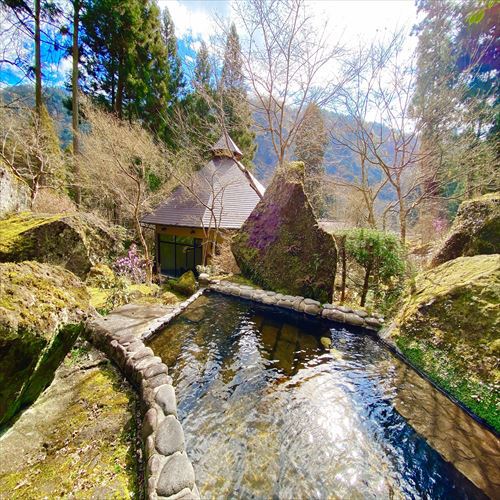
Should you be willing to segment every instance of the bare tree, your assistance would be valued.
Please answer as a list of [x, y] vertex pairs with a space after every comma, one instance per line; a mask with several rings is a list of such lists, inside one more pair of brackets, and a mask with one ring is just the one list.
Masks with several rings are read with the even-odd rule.
[[168, 182], [167, 168], [162, 150], [149, 133], [139, 124], [121, 120], [114, 115], [94, 106], [87, 99], [82, 99], [82, 108], [88, 124], [88, 132], [80, 134], [81, 150], [81, 187], [86, 192], [85, 202], [91, 209], [112, 207], [121, 209], [120, 217], [131, 224], [142, 247], [147, 264], [146, 271], [147, 282], [151, 283], [153, 262], [145, 234], [145, 229], [141, 224], [141, 216], [150, 209], [153, 204], [161, 199], [167, 189], [173, 187]]
[[311, 101], [323, 108], [328, 106], [341, 88], [350, 77], [350, 73], [339, 73], [335, 71], [335, 63], [339, 61], [344, 52], [339, 42], [332, 41], [332, 37], [325, 24], [321, 25], [310, 15], [304, 0], [250, 0], [244, 3], [236, 2], [234, 7], [240, 20], [241, 53], [243, 64], [242, 70], [253, 96], [251, 101], [259, 132], [270, 135], [278, 166], [282, 166], [290, 154], [306, 108]]
[[65, 174], [64, 159], [59, 146], [59, 142], [51, 119], [47, 111], [43, 106], [40, 114], [29, 108], [14, 109], [0, 106], [0, 159], [9, 167], [16, 177], [29, 188], [31, 204], [33, 204], [42, 189], [64, 189], [68, 181]]
[[[401, 241], [406, 242], [409, 217], [429, 193], [423, 187], [424, 182], [429, 182], [428, 174], [423, 175], [419, 164], [435, 152], [420, 149], [418, 125], [411, 118], [411, 106], [415, 83], [415, 67], [413, 58], [404, 59], [402, 53], [403, 33], [396, 33], [386, 42], [373, 44], [367, 48], [362, 48], [350, 63], [356, 75], [351, 85], [342, 90], [336, 120], [331, 124], [330, 133], [333, 144], [338, 147], [337, 151], [348, 151], [350, 159], [337, 156], [337, 166], [340, 173], [332, 181], [334, 185], [358, 191], [364, 200], [366, 212], [366, 221], [369, 226], [386, 228], [388, 215], [393, 214], [397, 216]], [[383, 201], [381, 195], [385, 191], [387, 201]], [[354, 161], [354, 168], [348, 160]]]

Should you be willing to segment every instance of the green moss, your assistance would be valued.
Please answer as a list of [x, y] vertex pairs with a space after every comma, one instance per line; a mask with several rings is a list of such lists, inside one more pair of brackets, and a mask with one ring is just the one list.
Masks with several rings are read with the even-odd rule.
[[0, 220], [0, 254], [10, 254], [26, 250], [23, 246], [32, 244], [31, 242], [23, 239], [22, 235], [30, 230], [61, 219], [66, 215], [62, 214], [50, 215], [36, 214], [29, 212], [22, 212]]
[[154, 284], [149, 285], [145, 284], [131, 284], [128, 288], [132, 293], [136, 292], [142, 296], [155, 296], [159, 294], [160, 288], [158, 285]]
[[112, 227], [92, 214], [78, 213], [73, 214], [43, 215], [27, 212], [0, 220], [0, 262], [18, 262], [26, 260], [34, 260], [63, 266], [81, 278], [85, 278], [93, 265], [109, 258], [121, 251], [124, 234], [122, 228]]
[[461, 204], [456, 217], [446, 239], [436, 253], [432, 260], [434, 266], [461, 256], [469, 256], [500, 253], [500, 193], [491, 193], [481, 197], [466, 201]]
[[5, 424], [18, 410], [34, 401], [40, 393], [50, 382], [56, 369], [73, 344], [81, 329], [82, 322], [90, 307], [88, 295], [82, 283], [71, 273], [61, 268], [34, 262], [26, 262], [18, 264], [10, 263], [0, 264], [0, 356], [2, 360], [0, 367], [0, 425]]
[[107, 307], [112, 290], [108, 289], [93, 287], [87, 287], [87, 290], [90, 296], [90, 302], [93, 307], [98, 310], [102, 309]]
[[498, 386], [500, 379], [500, 373], [497, 366], [498, 358], [494, 351], [500, 328], [500, 255], [485, 255], [472, 257], [462, 257], [445, 263], [416, 277], [413, 292], [406, 298], [402, 309], [395, 318], [395, 328], [390, 332], [397, 345], [406, 356], [439, 384], [478, 415], [500, 431], [498, 416], [495, 408], [500, 404]]
[[45, 438], [44, 453], [39, 453], [19, 470], [0, 476], [0, 496], [13, 499], [57, 497], [96, 498], [137, 498], [139, 494], [137, 465], [135, 457], [135, 431], [134, 418], [136, 403], [133, 393], [123, 383], [115, 370], [108, 366], [93, 369], [82, 373], [81, 378], [74, 389], [76, 396], [51, 424], [53, 431]]
[[172, 284], [172, 288], [176, 291], [186, 296], [190, 296], [196, 292], [196, 280], [193, 271], [187, 271], [178, 279], [176, 283]]
[[251, 286], [255, 288], [260, 288], [257, 284], [250, 279], [240, 274], [236, 275], [232, 275], [225, 277], [224, 276], [224, 280], [230, 282], [242, 285], [246, 285]]
[[331, 301], [336, 270], [336, 246], [333, 237], [318, 227], [312, 208], [306, 196], [300, 176], [302, 164], [290, 165], [285, 174], [280, 171], [276, 174], [262, 201], [257, 206], [233, 240], [232, 250], [243, 275], [264, 288], [293, 295], [301, 295], [325, 302]]
[[463, 371], [463, 367], [453, 357], [425, 342], [403, 337], [399, 337], [396, 341], [397, 346], [410, 362], [420, 369], [439, 386], [455, 397], [475, 414], [490, 424], [496, 431], [500, 433], [500, 414], [498, 410], [500, 403], [499, 393], [495, 384], [486, 382]]
[[89, 309], [89, 296], [85, 287], [75, 275], [61, 268], [35, 262], [7, 263], [0, 264], [0, 280], [2, 292], [0, 296], [0, 328], [0, 339], [16, 330], [21, 331], [31, 331], [50, 339], [62, 322], [78, 322], [83, 312]]

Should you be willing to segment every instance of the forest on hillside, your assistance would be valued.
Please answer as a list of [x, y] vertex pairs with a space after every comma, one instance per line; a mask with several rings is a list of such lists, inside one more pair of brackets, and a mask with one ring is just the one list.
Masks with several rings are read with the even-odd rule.
[[[93, 211], [112, 222], [138, 229], [138, 218], [206, 161], [210, 147], [222, 133], [228, 133], [244, 153], [243, 163], [265, 181], [269, 181], [276, 167], [297, 158], [306, 164], [306, 188], [317, 215], [343, 224], [396, 231], [403, 240], [426, 242], [440, 235], [448, 225], [461, 201], [498, 189], [499, 142], [498, 3], [472, 0], [466, 2], [417, 0], [419, 21], [411, 31], [387, 34], [354, 50], [336, 39], [326, 26], [320, 31], [314, 13], [298, 0], [253, 0], [233, 5], [235, 22], [222, 21], [210, 44], [201, 41], [194, 61], [180, 49], [168, 4], [161, 9], [154, 0], [75, 0], [71, 2], [1, 0], [0, 60], [2, 79], [0, 118], [1, 161], [27, 186], [33, 205], [45, 210], [55, 204]], [[56, 57], [72, 63], [63, 86], [55, 88], [49, 74]], [[415, 54], [405, 53], [405, 40], [410, 36], [419, 38]]]

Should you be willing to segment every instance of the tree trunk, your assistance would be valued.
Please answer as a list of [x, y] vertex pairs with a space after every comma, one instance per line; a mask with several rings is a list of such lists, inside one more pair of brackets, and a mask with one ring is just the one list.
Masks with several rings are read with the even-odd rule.
[[365, 306], [367, 294], [369, 289], [369, 280], [372, 268], [372, 262], [370, 261], [367, 265], [365, 272], [365, 274], [362, 292], [360, 304], [363, 308]]
[[345, 299], [346, 283], [347, 274], [346, 249], [346, 236], [342, 236], [341, 241], [341, 260], [342, 264], [341, 287], [341, 292], [340, 303], [344, 303]]
[[35, 35], [34, 39], [35, 45], [35, 106], [38, 117], [41, 117], [42, 99], [42, 83], [41, 60], [41, 45], [40, 25], [41, 11], [41, 0], [35, 0], [34, 4], [35, 12]]
[[[400, 235], [401, 243], [404, 245], [406, 241], [407, 225], [406, 218], [407, 214], [404, 201], [401, 190], [398, 186], [397, 190], [397, 194], [399, 206], [399, 215], [400, 231]], [[398, 184], [400, 181], [398, 178]]]
[[116, 97], [115, 106], [114, 110], [119, 118], [122, 119], [123, 113], [123, 103], [124, 81], [123, 58], [124, 57], [120, 56], [118, 67], [118, 77]]
[[134, 218], [134, 222], [137, 234], [138, 234], [144, 253], [144, 257], [146, 261], [146, 282], [149, 286], [152, 282], [152, 275], [153, 277], [152, 265], [153, 263], [150, 257], [149, 249], [147, 243], [145, 239], [138, 215], [137, 213]]
[[78, 44], [79, 16], [79, 11], [80, 7], [79, 0], [74, 0], [73, 3], [74, 12], [73, 21], [73, 39], [72, 56], [73, 60], [72, 69], [72, 114], [73, 148], [73, 156], [75, 181], [74, 185], [75, 195], [75, 201], [78, 207], [81, 203], [80, 172], [78, 161], [79, 147], [79, 140], [78, 136], [79, 130], [79, 123], [78, 80], [79, 48]]

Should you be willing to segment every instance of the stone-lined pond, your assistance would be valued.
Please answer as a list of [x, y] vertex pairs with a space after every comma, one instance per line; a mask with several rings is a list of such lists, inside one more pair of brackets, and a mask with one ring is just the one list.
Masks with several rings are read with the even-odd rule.
[[[308, 321], [293, 313], [280, 313], [259, 307], [252, 303], [211, 294], [199, 299], [150, 341], [150, 345], [169, 367], [177, 392], [179, 416], [186, 436], [186, 447], [195, 469], [197, 484], [203, 498], [225, 497], [238, 498], [482, 498], [482, 493], [450, 464], [444, 461], [408, 423], [397, 408], [404, 405], [398, 394], [401, 381], [409, 371], [408, 367], [370, 336], [351, 327]], [[320, 338], [330, 338], [331, 346], [326, 347]]]

